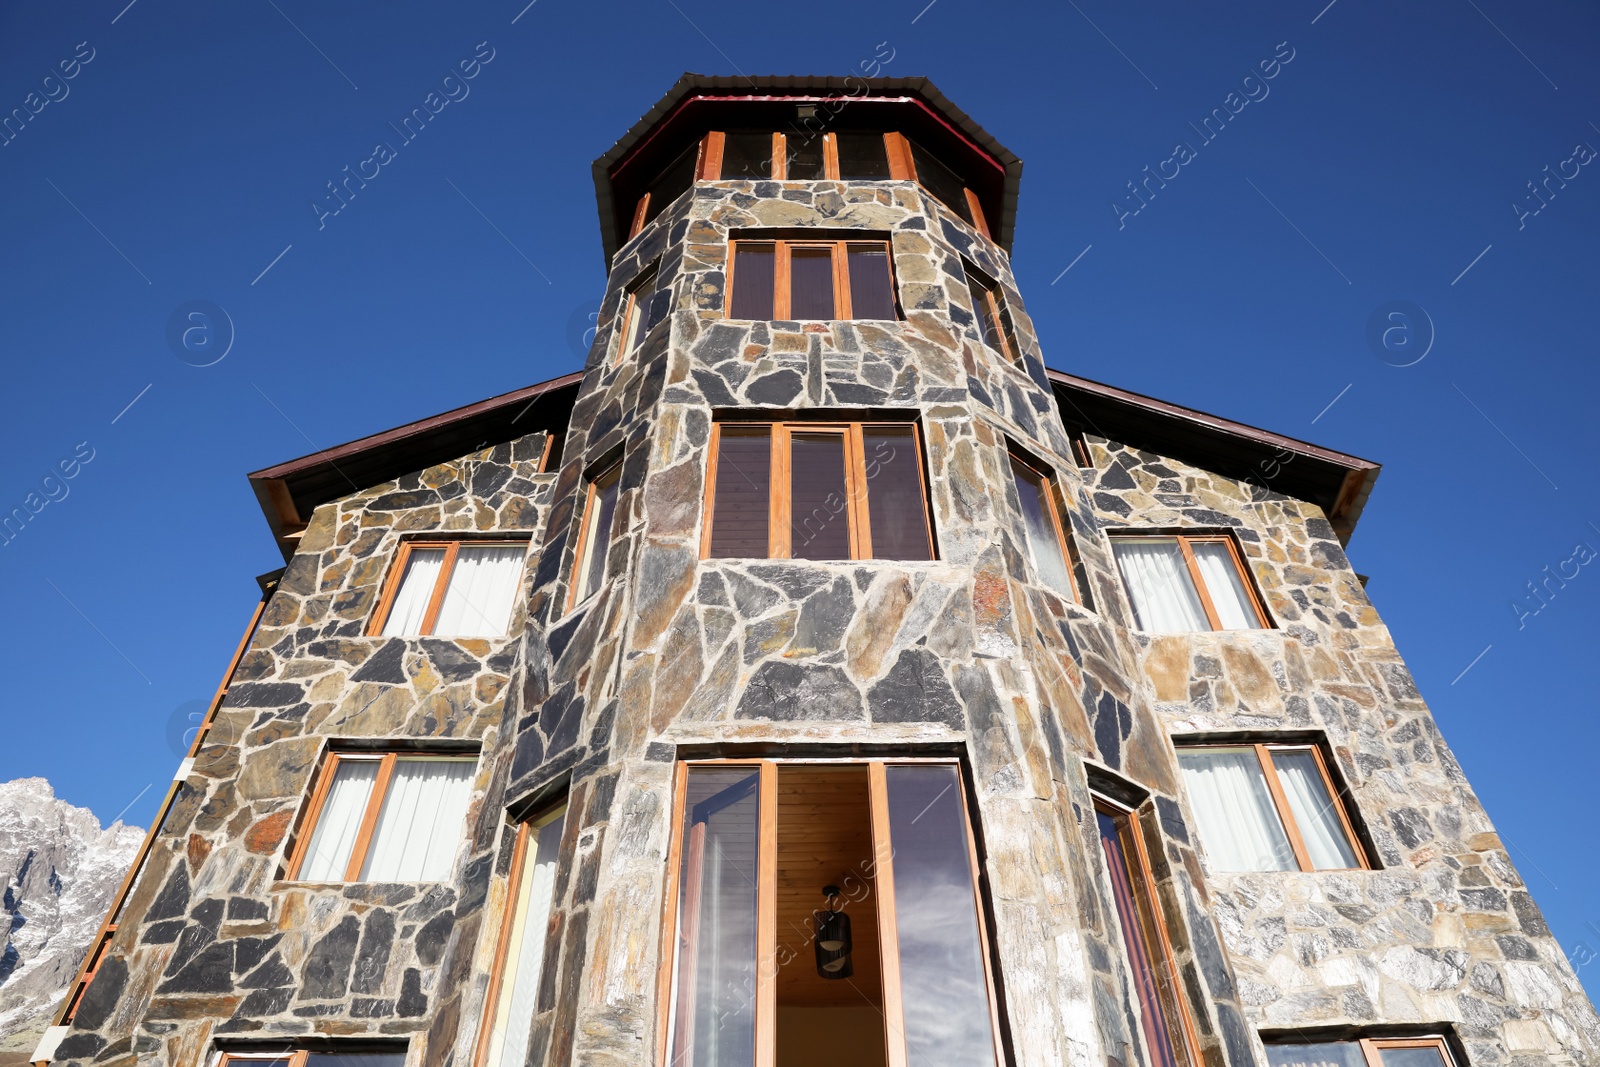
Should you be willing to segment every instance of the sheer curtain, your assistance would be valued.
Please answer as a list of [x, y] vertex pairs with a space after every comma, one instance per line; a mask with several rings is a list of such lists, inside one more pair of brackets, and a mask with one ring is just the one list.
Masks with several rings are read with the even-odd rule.
[[1253, 749], [1209, 749], [1179, 752], [1180, 766], [1199, 825], [1199, 833], [1205, 852], [1218, 871], [1294, 871], [1298, 866], [1272, 800], [1258, 757]]
[[382, 631], [383, 636], [414, 635], [420, 633], [445, 554], [442, 548], [413, 549], [408, 556], [406, 568]]
[[1013, 459], [1012, 466], [1014, 482], [1025, 523], [1026, 533], [1040, 580], [1052, 588], [1068, 596], [1072, 596], [1072, 581], [1062, 552], [1061, 543], [1050, 514], [1054, 507], [1045, 484], [1038, 474]]
[[1207, 631], [1210, 625], [1189, 575], [1180, 545], [1171, 540], [1117, 539], [1112, 540], [1113, 550], [1134, 608], [1138, 628], [1149, 632], [1160, 633]]
[[518, 589], [518, 582], [526, 549], [524, 545], [463, 545], [458, 552], [433, 632], [439, 636], [487, 637], [504, 636]]
[[1259, 628], [1259, 622], [1228, 545], [1217, 541], [1194, 541], [1191, 545], [1204, 582], [1223, 629], [1228, 630]]
[[448, 879], [461, 836], [461, 830], [477, 762], [472, 759], [403, 759], [397, 759], [361, 874], [362, 880], [383, 882], [438, 881]]
[[361, 760], [339, 759], [334, 778], [318, 816], [311, 840], [297, 878], [306, 881], [343, 881], [380, 766], [376, 759]]
[[1313, 752], [1308, 749], [1274, 749], [1271, 753], [1292, 813], [1315, 869], [1353, 868], [1360, 865], [1345, 833]]
[[557, 853], [564, 826], [565, 811], [536, 831], [536, 841], [528, 850], [520, 877], [519, 891], [510, 943], [510, 955], [506, 962], [506, 984], [499, 996], [487, 1064], [491, 1067], [524, 1067], [533, 1023], [553, 891]]

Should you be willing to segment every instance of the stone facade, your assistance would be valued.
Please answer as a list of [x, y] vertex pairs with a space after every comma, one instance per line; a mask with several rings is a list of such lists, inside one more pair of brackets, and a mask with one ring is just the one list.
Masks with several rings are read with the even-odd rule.
[[[633, 278], [653, 266], [670, 306], [634, 356], [614, 365], [605, 328], [591, 351], [556, 473], [537, 474], [545, 435], [524, 435], [321, 505], [312, 516], [128, 906], [111, 952], [55, 1056], [61, 1062], [198, 1067], [229, 1040], [401, 1039], [413, 1065], [470, 1065], [507, 895], [514, 816], [565, 789], [569, 804], [530, 1064], [656, 1065], [656, 988], [676, 760], [687, 754], [885, 751], [957, 753], [970, 776], [1010, 1064], [1088, 1067], [1147, 1063], [1096, 829], [1090, 779], [1147, 794], [1155, 816], [1142, 827], [1205, 1067], [1262, 1064], [1261, 1032], [1413, 1027], [1455, 1035], [1473, 1065], [1600, 1064], [1600, 1024], [1428, 712], [1321, 507], [1121, 442], [1091, 436], [1092, 468], [1079, 469], [1005, 252], [911, 182], [700, 182], [617, 252], [601, 317], [613, 323]], [[702, 513], [712, 419], [732, 409], [896, 418], [920, 423], [938, 559], [927, 563], [701, 560]], [[307, 884], [280, 880], [317, 769], [331, 739], [453, 746], [483, 754], [453, 878], [447, 885]], [[1247, 735], [1326, 739], [1380, 870], [1244, 875], [1206, 870], [1171, 741]], [[725, 315], [729, 233], [793, 228], [876, 234], [891, 240], [903, 322], [731, 322]], [[509, 636], [492, 641], [364, 636], [399, 538], [421, 531], [528, 535], [534, 544]], [[1136, 632], [1105, 533], [1118, 527], [1233, 531], [1275, 622], [1260, 631], [1153, 636]], [[1088, 586], [1085, 606], [1065, 600], [1033, 575], [1006, 456], [1013, 445], [1055, 467]], [[605, 586], [567, 611], [586, 476], [617, 458], [623, 474]], [[963, 256], [1002, 284], [1024, 358], [1016, 365], [982, 343], [961, 268]]]

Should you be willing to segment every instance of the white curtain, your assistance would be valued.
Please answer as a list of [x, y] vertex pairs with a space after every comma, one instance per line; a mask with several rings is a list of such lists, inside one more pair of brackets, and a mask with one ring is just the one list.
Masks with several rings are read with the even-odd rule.
[[1192, 549], [1208, 593], [1219, 617], [1222, 629], [1229, 630], [1259, 628], [1259, 622], [1228, 545], [1223, 542], [1192, 542]]
[[1156, 633], [1209, 631], [1210, 625], [1188, 572], [1180, 546], [1176, 541], [1114, 538], [1112, 542], [1114, 553], [1134, 609], [1139, 630]]
[[1217, 871], [1274, 871], [1295, 870], [1298, 866], [1272, 800], [1258, 757], [1253, 748], [1179, 751], [1179, 760], [1189, 797], [1199, 824], [1199, 835], [1210, 862]]
[[522, 1067], [526, 1059], [541, 973], [554, 884], [557, 853], [564, 826], [564, 812], [536, 831], [536, 844], [528, 849], [520, 877], [519, 892], [504, 974], [506, 983], [500, 992], [487, 1063], [491, 1067]]
[[334, 778], [317, 819], [305, 858], [298, 873], [298, 879], [306, 881], [343, 881], [380, 766], [378, 759], [356, 760], [343, 758], [338, 760]]
[[461, 837], [461, 828], [470, 795], [476, 764], [474, 759], [402, 759], [397, 759], [361, 874], [361, 880], [382, 882], [441, 881], [448, 879]]
[[382, 631], [383, 636], [414, 635], [420, 633], [445, 553], [445, 549], [413, 549], [409, 554], [405, 571]]
[[1313, 752], [1308, 749], [1273, 749], [1272, 756], [1292, 813], [1315, 869], [1353, 868], [1359, 865], [1325, 784]]
[[526, 545], [463, 545], [458, 552], [433, 633], [441, 636], [491, 637], [504, 635], [517, 594]]

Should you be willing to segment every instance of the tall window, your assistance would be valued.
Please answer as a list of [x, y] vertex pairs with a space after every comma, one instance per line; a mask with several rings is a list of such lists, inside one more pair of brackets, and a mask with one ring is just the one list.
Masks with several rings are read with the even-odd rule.
[[839, 1049], [849, 1049], [849, 1063], [927, 1067], [994, 1067], [998, 1061], [998, 1020], [978, 888], [978, 868], [959, 771], [953, 763], [750, 761], [681, 765], [678, 783], [679, 828], [672, 843], [667, 939], [658, 989], [667, 1004], [662, 1063], [671, 1067], [773, 1067], [777, 1064], [839, 1062]]
[[976, 225], [976, 220], [964, 181], [942, 162], [915, 142], [909, 142], [912, 161], [915, 166], [916, 180], [930, 193], [969, 224]]
[[1456, 1061], [1444, 1039], [1439, 1037], [1417, 1038], [1364, 1038], [1357, 1040], [1310, 1043], [1267, 1043], [1265, 1047], [1269, 1067], [1455, 1067]]
[[652, 266], [643, 271], [628, 287], [623, 303], [623, 314], [615, 336], [612, 358], [613, 365], [619, 364], [634, 354], [645, 337], [659, 320], [662, 313], [657, 306], [656, 267]]
[[582, 515], [573, 578], [570, 584], [568, 610], [582, 602], [599, 590], [604, 581], [620, 488], [621, 461], [619, 461], [589, 482]]
[[253, 1052], [226, 1051], [217, 1054], [214, 1067], [404, 1067], [406, 1060], [405, 1051], [378, 1052], [311, 1051], [302, 1049]]
[[1162, 633], [1268, 628], [1265, 611], [1248, 583], [1239, 553], [1230, 536], [1218, 535], [1112, 536], [1111, 545], [1140, 630]]
[[1009, 460], [1029, 551], [1039, 580], [1075, 602], [1080, 600], [1079, 586], [1083, 576], [1077, 573], [1078, 567], [1051, 473], [1013, 451]]
[[526, 1062], [545, 953], [559, 849], [565, 825], [565, 804], [519, 826], [514, 849], [506, 904], [474, 1067], [522, 1067]]
[[1136, 814], [1098, 796], [1095, 805], [1102, 849], [1113, 893], [1113, 903], [1140, 1010], [1141, 1027], [1152, 1067], [1188, 1067], [1196, 1062], [1192, 1054], [1194, 1044], [1180, 996], [1181, 988], [1166, 928], [1158, 912], [1148, 857], [1139, 834]]
[[930, 560], [934, 557], [919, 439], [915, 423], [719, 423], [714, 427], [702, 556], [714, 558], [791, 558], [821, 560], [875, 559]]
[[289, 863], [289, 878], [301, 881], [439, 882], [450, 878], [476, 771], [477, 756], [340, 752], [331, 754], [311, 800], [307, 826]]
[[385, 586], [370, 634], [374, 636], [433, 635], [455, 637], [488, 637], [504, 635], [518, 594], [527, 546], [524, 542], [419, 541], [403, 543]]
[[1000, 286], [970, 263], [962, 262], [977, 324], [985, 344], [1009, 360], [1016, 361], [1020, 360], [1020, 350], [1017, 345], [1012, 317]]
[[1351, 869], [1366, 866], [1344, 806], [1317, 745], [1255, 744], [1251, 745], [1179, 747], [1178, 758], [1188, 796], [1197, 818], [1199, 838], [1214, 869], [1222, 871], [1263, 871]]
[[860, 319], [891, 320], [897, 318], [889, 242], [878, 240], [736, 240], [732, 242], [732, 269], [729, 279], [728, 318], [758, 320], [839, 320]]

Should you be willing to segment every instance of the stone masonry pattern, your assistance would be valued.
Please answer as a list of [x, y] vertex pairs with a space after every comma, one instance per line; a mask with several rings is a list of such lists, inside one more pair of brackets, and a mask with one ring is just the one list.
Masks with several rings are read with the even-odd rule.
[[[601, 317], [613, 323], [632, 279], [654, 266], [666, 309], [634, 357], [613, 366], [607, 327], [591, 350], [558, 471], [538, 474], [542, 432], [502, 443], [318, 507], [274, 596], [57, 1061], [118, 1067], [198, 1067], [227, 1042], [354, 1038], [403, 1040], [411, 1067], [470, 1067], [502, 920], [516, 815], [564, 791], [569, 805], [529, 1065], [604, 1067], [657, 1064], [656, 996], [675, 762], [683, 753], [904, 751], [960, 754], [970, 779], [1010, 1063], [1023, 1067], [1134, 1067], [1147, 1063], [1089, 794], [1091, 775], [1149, 794], [1140, 823], [1205, 1067], [1264, 1064], [1259, 1032], [1382, 1026], [1453, 1030], [1475, 1067], [1600, 1063], [1600, 1023], [1442, 737], [1319, 507], [1091, 434], [1092, 468], [1078, 468], [1005, 254], [910, 182], [701, 182], [616, 254]], [[921, 428], [938, 559], [932, 562], [700, 559], [704, 484], [713, 419], [732, 411], [916, 421]], [[453, 878], [443, 884], [309, 884], [281, 880], [317, 770], [335, 739], [482, 752]], [[1325, 740], [1379, 870], [1238, 875], [1208, 869], [1178, 774], [1173, 739], [1281, 736]], [[730, 322], [725, 316], [729, 235], [793, 228], [873, 234], [891, 240], [902, 322]], [[381, 585], [403, 536], [527, 536], [526, 586], [505, 639], [365, 637]], [[1106, 538], [1114, 528], [1230, 532], [1275, 620], [1269, 630], [1153, 636], [1136, 632]], [[1055, 467], [1088, 586], [1080, 606], [1033, 576], [1006, 455], [1013, 445]], [[605, 584], [584, 603], [566, 611], [586, 477], [616, 460], [623, 473]], [[1024, 358], [1016, 365], [982, 344], [961, 269], [963, 256], [1001, 283]]]

